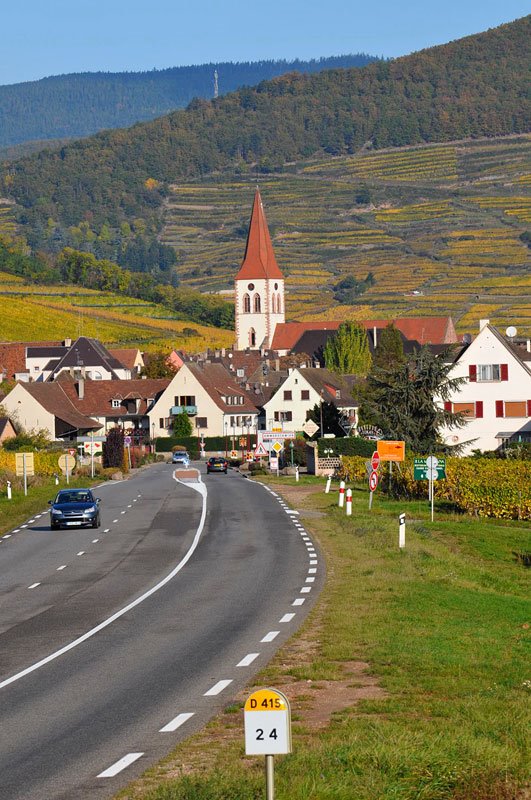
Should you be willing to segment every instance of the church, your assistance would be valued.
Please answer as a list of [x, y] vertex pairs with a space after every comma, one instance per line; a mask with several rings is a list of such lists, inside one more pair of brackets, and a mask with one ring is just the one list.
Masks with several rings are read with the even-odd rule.
[[[297, 322], [285, 322], [285, 284], [284, 277], [277, 263], [260, 194], [258, 187], [255, 192], [244, 257], [235, 279], [235, 307], [236, 351], [274, 351], [279, 356], [297, 352], [311, 354], [321, 349], [328, 337], [333, 336], [342, 322], [334, 320]], [[359, 321], [367, 330], [371, 351], [377, 346], [380, 331], [392, 322], [401, 333], [405, 343], [414, 348], [424, 344], [449, 344], [457, 342], [458, 338], [451, 317], [412, 317], [414, 318], [380, 319]]]

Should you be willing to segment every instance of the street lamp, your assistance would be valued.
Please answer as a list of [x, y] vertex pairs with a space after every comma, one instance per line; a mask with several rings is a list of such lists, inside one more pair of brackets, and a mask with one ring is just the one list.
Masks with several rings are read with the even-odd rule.
[[323, 392], [321, 389], [320, 396], [320, 437], [323, 438]]
[[224, 421], [225, 437], [225, 458], [227, 458], [228, 452], [228, 444], [227, 440], [228, 434], [228, 421], [226, 420]]
[[151, 431], [152, 429], [151, 443], [153, 456], [155, 453], [155, 422], [152, 422]]
[[294, 464], [294, 455], [293, 457], [294, 449], [294, 442], [290, 440], [289, 445], [291, 453], [291, 464], [292, 468]]

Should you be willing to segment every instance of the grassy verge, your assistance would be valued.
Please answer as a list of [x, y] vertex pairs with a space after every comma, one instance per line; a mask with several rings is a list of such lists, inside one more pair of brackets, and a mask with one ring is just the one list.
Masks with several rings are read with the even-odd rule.
[[[39, 476], [36, 482], [28, 487], [28, 493], [26, 497], [22, 489], [14, 489], [12, 499], [8, 500], [4, 490], [0, 496], [0, 536], [22, 523], [34, 514], [42, 511], [48, 507], [48, 500], [54, 497], [58, 489], [66, 487], [65, 479], [61, 478], [58, 486], [56, 486], [54, 478]], [[75, 487], [93, 486], [102, 482], [101, 477], [94, 479], [83, 477], [70, 479], [70, 486]]]
[[[276, 795], [279, 800], [444, 800], [505, 800], [529, 797], [529, 760], [526, 735], [530, 720], [529, 621], [529, 571], [514, 560], [513, 551], [529, 549], [530, 526], [517, 522], [479, 520], [437, 512], [436, 521], [430, 524], [427, 504], [391, 502], [377, 496], [372, 512], [368, 512], [366, 491], [354, 491], [353, 515], [349, 520], [337, 507], [337, 493], [326, 495], [310, 480], [296, 486], [292, 479], [270, 480], [294, 506], [308, 513], [304, 526], [318, 539], [327, 559], [327, 584], [319, 602], [301, 631], [257, 678], [257, 685], [273, 685], [286, 691], [294, 709], [294, 754], [276, 760]], [[242, 696], [201, 733], [184, 743], [164, 762], [118, 796], [148, 800], [247, 800], [264, 797], [263, 760], [244, 757]], [[406, 550], [398, 551], [398, 513], [405, 510], [408, 518]]]

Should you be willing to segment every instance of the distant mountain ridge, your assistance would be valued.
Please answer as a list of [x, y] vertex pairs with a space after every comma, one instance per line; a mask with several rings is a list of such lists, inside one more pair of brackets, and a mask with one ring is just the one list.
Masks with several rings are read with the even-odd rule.
[[235, 63], [227, 62], [188, 66], [142, 72], [95, 73], [76, 73], [47, 77], [36, 81], [0, 86], [0, 148], [37, 140], [85, 137], [100, 130], [126, 127], [142, 121], [150, 120], [186, 106], [195, 97], [212, 98], [214, 93], [214, 70], [218, 72], [219, 94], [222, 95], [247, 85], [254, 85], [288, 72], [314, 73], [326, 69], [360, 67], [377, 60], [375, 56], [360, 53], [301, 61], [274, 60]]

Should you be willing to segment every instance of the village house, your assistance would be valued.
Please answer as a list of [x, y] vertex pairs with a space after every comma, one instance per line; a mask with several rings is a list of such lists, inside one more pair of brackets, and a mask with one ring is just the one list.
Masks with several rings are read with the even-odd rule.
[[467, 420], [466, 427], [444, 430], [444, 441], [451, 445], [463, 445], [462, 455], [468, 455], [476, 448], [483, 451], [496, 450], [511, 442], [531, 442], [531, 353], [528, 349], [515, 346], [486, 320], [481, 320], [479, 333], [467, 348], [462, 350], [449, 377], [462, 377], [466, 380], [445, 405], [448, 410], [465, 413]]

